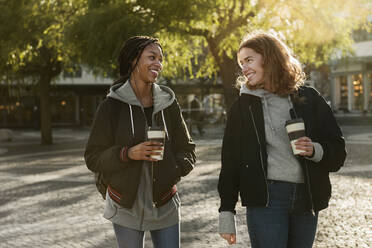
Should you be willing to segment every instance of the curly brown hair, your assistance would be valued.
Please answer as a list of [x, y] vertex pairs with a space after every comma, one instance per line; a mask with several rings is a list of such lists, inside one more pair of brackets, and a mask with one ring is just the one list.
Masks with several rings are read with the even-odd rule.
[[[282, 96], [288, 95], [296, 91], [300, 86], [304, 84], [305, 79], [305, 75], [299, 62], [292, 54], [291, 50], [278, 38], [276, 34], [260, 31], [256, 31], [246, 35], [240, 44], [238, 52], [244, 48], [250, 48], [261, 55], [263, 59], [264, 81], [272, 93]], [[240, 86], [245, 83], [249, 89], [255, 89], [263, 86], [252, 86], [247, 83], [247, 79], [243, 76], [240, 76], [237, 80], [237, 86]]]

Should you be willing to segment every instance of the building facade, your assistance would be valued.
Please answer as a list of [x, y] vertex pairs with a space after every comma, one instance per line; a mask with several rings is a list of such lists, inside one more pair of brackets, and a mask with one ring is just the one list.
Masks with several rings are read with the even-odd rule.
[[[93, 119], [96, 108], [101, 100], [105, 97], [109, 88], [113, 80], [93, 76], [89, 71], [80, 69], [73, 73], [63, 73], [51, 84], [50, 91], [50, 101], [52, 122], [54, 126], [69, 125], [89, 125]], [[37, 88], [33, 85], [23, 84], [25, 85], [0, 85], [0, 127], [32, 127], [39, 128], [40, 116], [39, 98]]]
[[[53, 126], [88, 126], [91, 124], [98, 105], [106, 96], [114, 79], [108, 78], [96, 77], [87, 70], [78, 67], [74, 73], [62, 73], [51, 86], [50, 93], [51, 115]], [[39, 98], [36, 88], [30, 85], [15, 85], [9, 86], [0, 84], [0, 128], [9, 127], [30, 127], [39, 128], [40, 120]], [[168, 84], [164, 81], [160, 83], [165, 84], [174, 90], [181, 107], [186, 114], [189, 108], [190, 95], [197, 95], [202, 99], [206, 99], [205, 108], [216, 110], [220, 110], [223, 105], [223, 92], [221, 84], [213, 84], [205, 80], [204, 82], [195, 81], [186, 83], [182, 82], [177, 82], [174, 84]]]
[[347, 113], [366, 114], [372, 112], [372, 33], [368, 33], [364, 31], [358, 31], [353, 35], [356, 42], [353, 46], [353, 56], [346, 58], [331, 61], [330, 65], [331, 71], [331, 102], [333, 110], [337, 113]]

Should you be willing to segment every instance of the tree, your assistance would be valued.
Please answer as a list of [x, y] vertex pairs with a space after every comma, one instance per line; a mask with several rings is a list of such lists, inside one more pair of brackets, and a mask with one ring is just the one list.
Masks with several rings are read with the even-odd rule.
[[126, 0], [88, 0], [87, 9], [84, 15], [79, 16], [76, 21], [66, 32], [68, 39], [73, 44], [74, 50], [78, 52], [79, 56], [80, 62], [90, 68], [96, 74], [100, 74], [104, 76], [117, 77], [118, 71], [116, 60], [121, 47], [126, 39], [135, 35], [154, 35], [161, 27], [155, 22], [152, 11], [142, 8], [136, 1]]
[[[281, 1], [269, 0], [253, 1], [235, 0], [229, 1], [218, 0], [214, 1], [201, 1], [190, 8], [191, 16], [183, 19], [179, 18], [168, 22], [162, 18], [173, 19], [161, 9], [157, 9], [160, 22], [167, 23], [159, 33], [160, 39], [165, 41], [166, 49], [170, 50], [171, 55], [166, 58], [171, 66], [185, 69], [184, 65], [188, 63], [198, 55], [205, 52], [204, 48], [208, 47], [208, 53], [198, 70], [194, 74], [199, 77], [214, 74], [218, 74], [222, 80], [227, 106], [230, 106], [236, 93], [233, 89], [237, 73], [236, 50], [242, 37], [248, 32], [257, 29], [269, 30], [273, 29], [282, 35], [282, 39], [291, 47], [302, 63], [313, 66], [320, 66], [325, 63], [336, 50], [341, 50], [346, 54], [352, 43], [352, 30], [361, 27], [367, 28], [366, 22], [367, 16], [371, 11], [371, 6], [367, 0], [285, 0]], [[156, 9], [156, 3], [149, 8]], [[174, 73], [176, 69], [172, 69], [168, 73]], [[193, 67], [187, 66], [188, 71]], [[200, 15], [195, 15], [196, 11]]]
[[[351, 31], [364, 25], [368, 14], [371, 9], [368, 0], [258, 0], [254, 1], [240, 0], [164, 0], [160, 1], [142, 0], [91, 0], [87, 14], [80, 18], [80, 24], [75, 26], [74, 33], [79, 33], [81, 37], [85, 37], [82, 42], [78, 41], [82, 57], [82, 61], [96, 70], [109, 74], [116, 71], [114, 59], [124, 39], [131, 35], [140, 34], [154, 35], [159, 36], [164, 47], [165, 53], [165, 70], [163, 74], [167, 78], [187, 75], [191, 77], [210, 77], [217, 74], [221, 79], [223, 84], [227, 106], [230, 106], [237, 92], [233, 87], [238, 71], [236, 60], [236, 50], [243, 35], [248, 32], [257, 29], [269, 30], [273, 29], [283, 36], [284, 41], [289, 45], [298, 56], [301, 62], [317, 66], [326, 63], [331, 54], [337, 49], [347, 52], [352, 43]], [[89, 22], [95, 23], [89, 26]], [[92, 40], [96, 42], [87, 42]]]
[[73, 22], [74, 18], [84, 12], [85, 0], [68, 0], [64, 1], [46, 0], [15, 0], [11, 1], [1, 0], [0, 5], [1, 21], [0, 30], [0, 40], [1, 44], [0, 51], [0, 77], [4, 81], [10, 83], [24, 82], [33, 83], [39, 92], [40, 100], [41, 122], [41, 140], [42, 144], [52, 144], [51, 113], [50, 107], [49, 92], [50, 86], [52, 82], [71, 61], [75, 54], [65, 39], [65, 29]]

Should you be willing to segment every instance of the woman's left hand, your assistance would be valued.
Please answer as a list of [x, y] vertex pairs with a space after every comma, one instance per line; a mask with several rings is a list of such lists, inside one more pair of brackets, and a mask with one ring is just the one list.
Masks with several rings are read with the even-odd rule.
[[221, 236], [221, 237], [227, 241], [229, 245], [237, 244], [236, 243], [236, 234], [223, 233], [219, 235]]
[[302, 156], [313, 157], [314, 153], [314, 146], [310, 138], [305, 136], [303, 137], [301, 137], [295, 142], [296, 148], [297, 149], [305, 151], [298, 154]]

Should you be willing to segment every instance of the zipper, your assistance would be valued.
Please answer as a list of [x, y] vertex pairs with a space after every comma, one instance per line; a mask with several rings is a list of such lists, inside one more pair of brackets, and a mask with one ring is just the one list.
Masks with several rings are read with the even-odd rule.
[[[154, 189], [155, 185], [154, 170], [154, 163], [155, 162], [151, 161], [151, 174], [152, 190], [152, 207], [155, 208], [156, 206], [156, 202], [154, 202]], [[152, 124], [154, 124], [156, 122], [155, 117], [154, 109], [153, 108], [152, 118], [151, 116], [152, 120]]]
[[311, 212], [314, 217], [315, 215], [313, 200], [311, 191], [310, 180], [308, 169], [308, 165], [306, 160], [304, 160], [305, 164], [305, 169], [306, 179], [308, 187], [306, 188], [308, 188], [308, 192], [310, 197], [311, 207]]
[[[143, 196], [144, 202], [144, 206], [143, 206], [141, 215], [140, 220], [140, 230], [142, 230], [144, 218], [144, 211], [146, 204], [146, 197], [145, 195]], [[146, 188], [145, 180], [146, 181], [145, 179], [144, 181], [144, 185], [145, 183], [144, 187]]]
[[[151, 162], [151, 174], [152, 192], [152, 207], [155, 208], [156, 204], [156, 202], [154, 202], [154, 188], [155, 186], [154, 181], [155, 183], [154, 174], [154, 162]], [[146, 118], [146, 114], [145, 114], [143, 106], [141, 104], [141, 109], [145, 119], [145, 137], [147, 138], [147, 131], [149, 128], [149, 126]], [[153, 111], [151, 118], [152, 118], [152, 122], [155, 123], [155, 114]]]
[[[143, 106], [141, 104], [141, 109], [143, 116], [145, 120], [145, 136], [147, 140], [147, 131], [149, 126], [148, 125], [147, 119], [146, 118], [146, 114], [145, 114]], [[146, 203], [146, 197], [144, 194], [144, 206], [142, 210], [142, 212], [140, 218], [140, 230], [142, 230], [143, 223], [144, 219], [144, 210]], [[146, 188], [146, 184], [145, 183], [144, 188]], [[147, 180], [144, 180], [144, 184], [146, 181]]]
[[262, 153], [261, 144], [259, 137], [258, 132], [255, 121], [252, 110], [251, 105], [249, 105], [249, 107], [250, 115], [251, 115], [254, 127], [254, 128], [259, 145], [260, 155], [261, 166], [263, 173], [266, 186], [267, 199], [266, 204], [265, 206], [268, 207], [269, 203], [269, 197], [268, 186], [267, 177], [264, 169]]
[[[307, 187], [310, 199], [311, 205], [311, 212], [313, 216], [315, 216], [314, 205], [311, 191], [310, 180], [308, 169], [308, 165], [307, 162], [305, 158], [303, 158], [303, 160], [305, 164], [305, 169], [306, 183], [308, 187]], [[292, 107], [290, 111], [291, 117], [292, 119], [292, 115], [291, 111], [292, 109], [293, 110], [293, 114], [295, 118], [298, 118], [297, 112], [293, 103], [293, 94], [289, 95], [289, 101], [292, 106]]]
[[[154, 175], [154, 163], [157, 163], [155, 164], [159, 165], [159, 161], [156, 162], [151, 162], [151, 171], [152, 187], [152, 197], [153, 195], [152, 204], [153, 208], [155, 208], [157, 203], [157, 202], [154, 201], [154, 191], [156, 178], [155, 180]], [[153, 127], [155, 123], [156, 125], [156, 114], [160, 112], [161, 111], [156, 112], [156, 113], [153, 111], [152, 115], [152, 119]], [[165, 140], [163, 146], [165, 147]], [[148, 124], [147, 125], [148, 127]]]
[[156, 203], [154, 201], [154, 189], [155, 183], [154, 179], [155, 181], [154, 176], [154, 162], [151, 162], [151, 167], [152, 183], [152, 187], [153, 185], [152, 190], [152, 197], [153, 195], [152, 204], [153, 208], [157, 207], [156, 206]]

